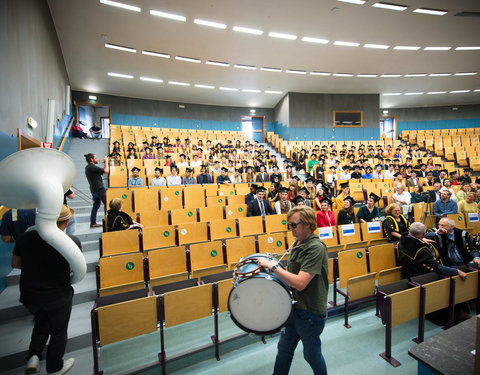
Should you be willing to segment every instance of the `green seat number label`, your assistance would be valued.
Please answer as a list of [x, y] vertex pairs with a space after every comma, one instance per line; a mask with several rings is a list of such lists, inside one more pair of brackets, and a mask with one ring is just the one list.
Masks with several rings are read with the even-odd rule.
[[175, 195], [177, 195], [178, 196], [180, 192], [179, 191], [175, 191]]
[[229, 234], [232, 230], [230, 227], [227, 227], [226, 230]]
[[169, 237], [170, 233], [169, 231], [164, 231], [163, 233], [164, 237]]
[[216, 250], [212, 250], [210, 254], [212, 257], [216, 257], [217, 255], [217, 251]]
[[127, 197], [126, 193], [125, 195], [124, 193], [122, 196], [122, 199], [126, 199]]
[[190, 212], [187, 213], [189, 214], [186, 214], [190, 217], [194, 215], [193, 214], [190, 210]]
[[133, 262], [128, 262], [126, 265], [126, 269], [128, 270], [132, 270], [135, 266]]
[[363, 253], [359, 251], [356, 255], [358, 259], [361, 259], [363, 257]]
[[286, 220], [282, 220], [281, 224], [282, 223], [284, 225], [286, 225], [287, 221], [286, 223]]
[[283, 246], [282, 245], [282, 240], [281, 242], [280, 240], [276, 242], [277, 247]]

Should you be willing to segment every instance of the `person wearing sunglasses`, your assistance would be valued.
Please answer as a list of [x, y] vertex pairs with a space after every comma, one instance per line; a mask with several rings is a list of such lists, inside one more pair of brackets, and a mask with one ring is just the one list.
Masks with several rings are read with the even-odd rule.
[[278, 349], [273, 374], [288, 374], [297, 344], [301, 339], [303, 346], [303, 355], [315, 374], [327, 374], [326, 363], [321, 351], [321, 341], [320, 336], [325, 326], [327, 305], [328, 283], [328, 255], [326, 246], [314, 232], [316, 228], [316, 217], [315, 212], [311, 207], [299, 206], [291, 209], [287, 214], [288, 225], [296, 239], [292, 246], [286, 269], [280, 267], [277, 261], [264, 258], [258, 258], [257, 263], [277, 276], [290, 286], [295, 302], [292, 315], [280, 337], [278, 344]]

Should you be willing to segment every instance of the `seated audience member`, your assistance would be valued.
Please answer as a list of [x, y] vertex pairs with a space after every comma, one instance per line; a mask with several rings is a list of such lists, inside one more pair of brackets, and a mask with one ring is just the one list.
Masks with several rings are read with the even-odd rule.
[[459, 202], [466, 199], [467, 194], [471, 191], [471, 184], [468, 182], [463, 182], [462, 185], [461, 189], [456, 193], [457, 202]]
[[395, 166], [393, 164], [389, 164], [388, 168], [384, 173], [384, 179], [394, 179], [395, 170]]
[[0, 234], [3, 242], [8, 243], [13, 243], [18, 241], [18, 240], [29, 227], [35, 225], [36, 209], [11, 209], [5, 212], [1, 220], [0, 229]]
[[433, 215], [439, 216], [458, 213], [458, 207], [456, 202], [450, 199], [452, 193], [448, 190], [443, 190], [440, 195], [441, 199], [435, 202], [433, 206]]
[[343, 167], [343, 171], [340, 175], [339, 179], [342, 180], [349, 180], [353, 177], [351, 177], [350, 168], [348, 165], [346, 165]]
[[412, 204], [425, 202], [425, 197], [423, 193], [423, 187], [420, 185], [416, 185], [413, 187], [413, 191], [410, 194], [411, 198], [411, 202]]
[[274, 165], [272, 169], [273, 169], [273, 173], [270, 176], [270, 182], [275, 182], [280, 183], [282, 180], [282, 176], [280, 173], [277, 165]]
[[135, 222], [128, 214], [122, 211], [123, 204], [122, 200], [118, 198], [113, 198], [109, 203], [110, 208], [107, 212], [107, 221], [106, 226], [107, 232], [124, 230], [128, 229], [139, 228], [143, 228], [143, 225]]
[[349, 182], [340, 184], [341, 192], [336, 198], [335, 200], [337, 209], [342, 209], [344, 205], [344, 200], [350, 193]]
[[122, 148], [120, 146], [120, 142], [118, 141], [114, 141], [113, 143], [113, 147], [111, 152], [112, 154], [115, 153], [120, 153], [122, 152]]
[[433, 189], [431, 190], [429, 190], [429, 198], [430, 202], [434, 203], [439, 200], [441, 199], [441, 192], [440, 194], [441, 185], [439, 182], [435, 182], [433, 185]]
[[458, 177], [458, 181], [463, 184], [464, 182], [468, 183], [472, 183], [471, 174], [472, 170], [469, 168], [464, 168], [462, 176]]
[[411, 177], [407, 179], [406, 184], [407, 187], [412, 187], [419, 186], [420, 184], [420, 182], [418, 178], [417, 177], [417, 172], [414, 170], [412, 170], [410, 176]]
[[314, 185], [315, 180], [313, 177], [309, 176], [308, 176], [305, 181], [305, 185], [304, 186], [308, 193], [307, 196], [307, 197], [311, 202], [314, 198], [315, 200], [316, 193], [316, 189]]
[[279, 184], [275, 183], [272, 183], [270, 186], [267, 196], [267, 199], [269, 203], [275, 202], [279, 199]]
[[294, 207], [301, 206], [305, 206], [305, 200], [300, 196], [296, 196], [292, 201], [293, 208]]
[[432, 171], [428, 171], [426, 175], [426, 177], [423, 181], [423, 186], [433, 186], [435, 181], [434, 180], [433, 172]]
[[238, 184], [243, 182], [242, 180], [242, 176], [239, 168], [235, 168], [235, 169], [234, 173], [230, 176], [230, 179], [233, 184]]
[[288, 200], [293, 201], [294, 198], [298, 196], [298, 192], [299, 188], [297, 182], [298, 181], [295, 181], [289, 184]]
[[288, 164], [286, 168], [286, 171], [282, 173], [282, 181], [284, 181], [288, 183], [291, 183], [293, 180], [294, 175], [293, 170], [293, 166], [290, 164]]
[[247, 207], [247, 217], [256, 216], [263, 216], [275, 214], [274, 213], [271, 205], [265, 198], [266, 189], [261, 186], [257, 188], [256, 194], [256, 198], [251, 201], [250, 202]]
[[311, 202], [308, 198], [308, 191], [305, 186], [298, 190], [298, 196], [302, 197], [304, 200], [304, 205], [308, 207], [311, 207]]
[[155, 177], [151, 179], [150, 184], [150, 186], [166, 186], [166, 180], [163, 176], [163, 168], [156, 167], [154, 170], [155, 174]]
[[455, 197], [455, 192], [451, 187], [451, 182], [449, 179], [445, 178], [443, 181], [443, 186], [440, 190], [440, 192], [444, 190], [449, 190], [451, 194], [450, 198], [455, 201], [457, 200], [456, 195]]
[[248, 166], [246, 169], [246, 171], [245, 182], [250, 183], [256, 182], [255, 181], [256, 178], [252, 166]]
[[170, 169], [171, 170], [171, 174], [166, 178], [167, 186], [176, 186], [181, 185], [181, 178], [178, 174], [178, 170], [176, 166], [171, 166]]
[[380, 197], [373, 193], [368, 196], [366, 205], [362, 205], [356, 215], [361, 223], [376, 221], [380, 219], [380, 213], [378, 207], [374, 204], [380, 200]]
[[123, 164], [121, 160], [121, 155], [119, 152], [115, 152], [109, 155], [110, 166], [120, 166]]
[[354, 207], [353, 207], [356, 202], [352, 197], [348, 196], [344, 198], [344, 206], [340, 211], [339, 210], [337, 223], [338, 225], [351, 224], [355, 223], [356, 220], [354, 212]]
[[191, 184], [196, 184], [195, 178], [193, 176], [193, 169], [189, 167], [188, 167], [185, 169], [186, 173], [185, 177], [182, 178], [182, 184], [186, 185]]
[[329, 190], [327, 186], [326, 186], [320, 181], [316, 187], [317, 191], [316, 196], [314, 202], [314, 209], [319, 210], [321, 206], [321, 200], [324, 198], [328, 198], [329, 196]]
[[395, 242], [400, 240], [401, 236], [409, 231], [410, 224], [407, 219], [402, 213], [400, 205], [396, 203], [392, 203], [385, 208], [385, 212], [386, 216], [384, 220], [382, 225], [383, 227], [384, 237], [388, 238], [389, 242]]
[[458, 180], [458, 175], [456, 171], [453, 171], [449, 173], [451, 184], [452, 185], [458, 185], [461, 183]]
[[333, 186], [334, 182], [335, 181], [337, 180], [336, 169], [336, 167], [335, 166], [331, 166], [330, 168], [329, 166], [329, 172], [326, 177], [326, 181], [325, 181], [328, 186]]
[[207, 167], [204, 165], [202, 165], [200, 170], [200, 174], [197, 175], [197, 183], [200, 184], [210, 184], [212, 183], [212, 179], [211, 175], [207, 172]]
[[250, 187], [250, 193], [248, 193], [245, 197], [245, 202], [247, 205], [256, 198], [256, 194], [258, 187], [259, 186], [255, 184], [251, 184]]
[[223, 167], [222, 166], [220, 175], [218, 175], [216, 180], [217, 184], [222, 184], [227, 185], [231, 184], [231, 181], [228, 175], [227, 176], [228, 169], [225, 167]]
[[377, 164], [376, 166], [375, 164], [375, 169], [372, 175], [373, 179], [383, 179], [382, 170], [382, 166], [381, 164]]
[[360, 179], [362, 178], [361, 169], [360, 171], [360, 166], [356, 164], [354, 167], [354, 171], [351, 174], [351, 179]]
[[78, 124], [74, 124], [71, 129], [72, 135], [72, 137], [84, 139], [82, 138], [88, 138], [88, 137], [87, 133], [83, 132], [83, 130]]
[[332, 202], [329, 198], [325, 198], [321, 200], [321, 210], [317, 212], [316, 217], [317, 223], [317, 227], [325, 227], [336, 226], [335, 216], [333, 212], [330, 209]]
[[396, 188], [396, 192], [392, 194], [391, 198], [392, 202], [398, 203], [401, 206], [403, 214], [406, 215], [411, 211], [411, 194], [405, 191], [405, 186], [402, 184], [397, 184], [395, 190]]
[[365, 172], [362, 176], [362, 179], [371, 179], [373, 178], [372, 171], [372, 167], [368, 166], [367, 166], [365, 170]]
[[279, 195], [280, 199], [275, 202], [275, 206], [274, 206], [276, 214], [285, 214], [289, 212], [291, 210], [292, 206], [292, 202], [288, 201], [288, 190], [286, 187], [282, 187], [279, 191]]
[[127, 153], [127, 155], [126, 159], [137, 159], [137, 154], [136, 156], [135, 150], [134, 148], [130, 148]]
[[137, 167], [134, 167], [131, 169], [132, 175], [133, 176], [128, 179], [128, 185], [129, 187], [134, 186], [143, 186], [143, 179], [140, 177], [139, 176], [140, 169]]
[[149, 159], [155, 159], [155, 155], [152, 154], [152, 149], [149, 147], [145, 147], [144, 152], [145, 150], [145, 154], [142, 156], [142, 160]]
[[265, 170], [265, 166], [263, 165], [262, 164], [259, 168], [259, 172], [256, 176], [256, 182], [269, 182], [269, 177]]
[[415, 222], [410, 225], [409, 233], [402, 234], [399, 244], [399, 265], [402, 266], [402, 278], [409, 278], [431, 272], [436, 272], [441, 275], [446, 276], [453, 276], [458, 275], [465, 279], [466, 274], [456, 268], [444, 265], [440, 256], [438, 246], [435, 242], [425, 241], [425, 236], [427, 229], [423, 223]]
[[480, 266], [480, 256], [471, 237], [467, 231], [455, 227], [455, 221], [447, 217], [442, 217], [438, 223], [438, 230], [434, 233], [429, 233], [428, 237], [435, 240], [438, 244], [440, 248], [440, 254], [443, 264], [454, 267], [468, 264], [470, 262], [474, 262], [478, 266]]

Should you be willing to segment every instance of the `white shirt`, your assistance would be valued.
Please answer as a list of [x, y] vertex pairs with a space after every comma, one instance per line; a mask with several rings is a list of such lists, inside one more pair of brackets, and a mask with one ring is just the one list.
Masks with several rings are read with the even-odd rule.
[[150, 182], [150, 186], [166, 186], [166, 179], [162, 177], [153, 177]]
[[192, 161], [190, 162], [190, 166], [195, 167], [201, 166], [202, 165], [202, 161], [200, 160], [196, 160], [198, 161]]
[[349, 172], [342, 172], [340, 175], [339, 179], [342, 180], [347, 180], [351, 179], [351, 173]]
[[374, 171], [372, 175], [374, 179], [381, 179], [383, 178], [382, 173], [383, 172], [377, 173]]
[[[411, 196], [409, 192], [405, 191], [401, 194], [395, 193], [392, 194], [392, 197], [396, 200], [398, 204], [403, 205], [407, 205], [411, 203]], [[401, 204], [403, 203], [398, 202], [398, 200], [399, 200], [406, 203]]]
[[329, 173], [326, 178], [327, 182], [327, 183], [332, 184], [333, 184], [334, 181], [338, 179], [337, 178], [336, 174], [331, 174]]
[[180, 167], [186, 166], [184, 167], [188, 166], [188, 162], [186, 161], [182, 162], [178, 162], [176, 165]]
[[454, 201], [457, 201], [457, 198], [456, 198], [454, 190], [451, 188], [447, 189], [446, 187], [442, 187], [440, 190], [441, 193], [442, 191], [446, 190], [450, 191], [451, 195], [450, 199]]
[[181, 185], [181, 177], [178, 175], [171, 175], [166, 178], [167, 185], [170, 186]]
[[230, 179], [232, 183], [236, 184], [238, 183], [242, 183], [242, 175], [240, 174], [236, 177], [235, 178], [235, 174], [231, 174], [233, 175], [230, 175]]
[[395, 170], [392, 171], [388, 170], [384, 172], [384, 178], [387, 179], [394, 179]]

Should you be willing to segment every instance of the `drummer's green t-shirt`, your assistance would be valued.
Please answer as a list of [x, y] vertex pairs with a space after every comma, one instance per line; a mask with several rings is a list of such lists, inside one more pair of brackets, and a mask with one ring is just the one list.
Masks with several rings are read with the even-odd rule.
[[[294, 309], [302, 309], [320, 315], [324, 313], [327, 309], [328, 279], [328, 254], [326, 246], [319, 238], [316, 234], [312, 234], [300, 244], [298, 248], [293, 249], [287, 265], [287, 271], [297, 274], [301, 271], [307, 272], [315, 275], [303, 291], [299, 291], [293, 288], [292, 289], [294, 300], [298, 302], [294, 304]], [[297, 244], [296, 240], [293, 247]]]

